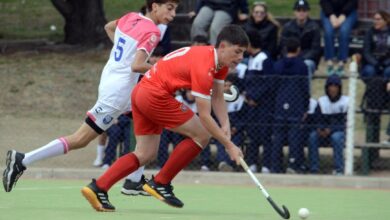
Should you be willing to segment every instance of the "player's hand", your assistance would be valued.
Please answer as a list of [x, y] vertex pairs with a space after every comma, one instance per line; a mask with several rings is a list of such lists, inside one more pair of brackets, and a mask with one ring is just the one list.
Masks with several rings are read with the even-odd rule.
[[240, 158], [244, 157], [243, 156], [243, 154], [240, 148], [233, 144], [234, 145], [228, 148], [226, 148], [226, 150], [229, 155], [231, 159], [231, 160], [235, 161], [237, 165], [240, 165]]

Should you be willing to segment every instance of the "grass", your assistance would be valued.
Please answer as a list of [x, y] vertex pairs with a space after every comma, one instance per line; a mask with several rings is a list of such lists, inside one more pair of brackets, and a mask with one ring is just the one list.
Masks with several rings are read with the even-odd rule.
[[[53, 219], [60, 220], [108, 219], [112, 220], [123, 219], [146, 219], [227, 220], [239, 219], [252, 220], [264, 219], [268, 220], [281, 219], [271, 207], [255, 186], [192, 185], [176, 185], [175, 192], [178, 197], [182, 199], [185, 204], [184, 209], [175, 209], [151, 197], [127, 197], [119, 194], [119, 184], [110, 191], [110, 200], [116, 207], [117, 211], [113, 213], [99, 213], [94, 211], [80, 194], [80, 189], [89, 181], [63, 180], [24, 180], [19, 182], [17, 187], [10, 193], [0, 192], [0, 201], [1, 219], [25, 219], [27, 215], [29, 219], [49, 220]], [[390, 211], [387, 207], [390, 191], [319, 188], [275, 188], [269, 187], [268, 191], [277, 203], [286, 205], [290, 211], [292, 220], [298, 220], [297, 212], [300, 207], [307, 207], [311, 213], [309, 219], [320, 220], [365, 220], [369, 219], [384, 220], [390, 219]]]
[[[64, 21], [62, 17], [49, 0], [36, 0], [32, 1], [26, 0], [0, 0], [0, 26], [2, 27], [0, 31], [0, 39], [31, 39], [44, 38], [55, 41], [61, 41], [63, 38], [63, 31]], [[130, 1], [126, 0], [116, 0], [114, 1], [104, 0], [104, 7], [107, 20], [111, 20], [119, 17], [129, 11], [138, 11], [142, 4], [144, 4], [145, 0], [134, 0]], [[292, 16], [292, 6], [294, 1], [275, 0], [273, 1], [266, 1], [269, 6], [269, 9], [271, 13], [277, 16]], [[318, 0], [310, 0], [312, 8], [312, 12], [313, 17], [318, 17], [319, 11]], [[50, 25], [54, 25], [58, 28], [54, 31], [50, 30]], [[250, 4], [255, 1], [249, 0]]]

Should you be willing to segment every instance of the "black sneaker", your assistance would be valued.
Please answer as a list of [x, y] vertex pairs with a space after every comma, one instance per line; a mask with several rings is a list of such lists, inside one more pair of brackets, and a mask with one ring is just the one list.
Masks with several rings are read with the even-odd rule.
[[158, 184], [154, 181], [154, 177], [152, 179], [148, 181], [143, 185], [143, 189], [148, 193], [158, 199], [166, 203], [171, 206], [178, 208], [181, 208], [185, 205], [174, 195], [173, 191], [173, 187], [170, 183], [165, 185], [159, 184]]
[[142, 187], [146, 182], [145, 176], [143, 174], [139, 182], [134, 182], [130, 180], [126, 179], [121, 190], [121, 193], [125, 195], [134, 196], [141, 195], [146, 196], [150, 196], [150, 194], [144, 191]]
[[11, 150], [7, 152], [6, 163], [6, 168], [3, 173], [3, 185], [6, 192], [10, 192], [15, 185], [19, 178], [23, 173], [26, 168], [22, 163], [22, 161], [25, 156], [23, 153], [16, 152], [15, 150]]
[[81, 191], [83, 195], [88, 201], [91, 205], [96, 211], [107, 212], [111, 212], [115, 211], [115, 208], [109, 201], [107, 192], [105, 192], [99, 189], [96, 184], [96, 180], [92, 178], [92, 182], [87, 186], [83, 187]]

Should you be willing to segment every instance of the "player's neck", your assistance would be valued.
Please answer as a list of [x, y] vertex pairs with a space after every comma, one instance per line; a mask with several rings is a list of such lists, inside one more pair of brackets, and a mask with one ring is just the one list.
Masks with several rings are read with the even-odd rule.
[[145, 17], [149, 18], [150, 19], [157, 25], [159, 24], [157, 17], [153, 15], [149, 12], [148, 11], [145, 15]]

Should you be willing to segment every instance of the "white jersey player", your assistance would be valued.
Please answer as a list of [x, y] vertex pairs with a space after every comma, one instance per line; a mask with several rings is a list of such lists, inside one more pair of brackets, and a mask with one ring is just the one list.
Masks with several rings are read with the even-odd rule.
[[34, 162], [60, 155], [66, 154], [68, 151], [85, 147], [91, 141], [108, 128], [109, 128], [116, 118], [123, 113], [130, 111], [130, 95], [134, 85], [138, 82], [139, 73], [144, 73], [152, 66], [146, 62], [151, 53], [158, 43], [160, 36], [160, 32], [156, 25], [161, 23], [166, 24], [173, 20], [179, 0], [146, 0], [147, 7], [148, 11], [144, 17], [136, 13], [130, 13], [117, 20], [109, 22], [105, 27], [106, 32], [114, 44], [108, 61], [103, 71], [99, 87], [99, 95], [96, 103], [91, 110], [87, 111], [87, 117], [85, 121], [77, 131], [70, 135], [56, 139], [46, 145], [25, 154], [12, 150], [8, 151], [7, 156], [6, 168], [3, 174], [3, 184], [6, 192], [10, 192], [17, 181], [22, 174], [26, 167]]

